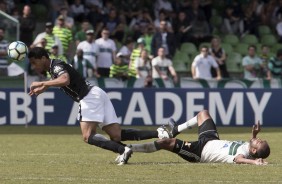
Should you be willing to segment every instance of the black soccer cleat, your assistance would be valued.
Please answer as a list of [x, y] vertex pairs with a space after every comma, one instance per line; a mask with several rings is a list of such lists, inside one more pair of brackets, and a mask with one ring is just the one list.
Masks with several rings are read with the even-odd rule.
[[174, 119], [172, 118], [170, 118], [168, 122], [169, 130], [170, 128], [169, 132], [170, 134], [173, 138], [177, 136], [180, 132], [178, 132], [177, 126], [178, 126]]

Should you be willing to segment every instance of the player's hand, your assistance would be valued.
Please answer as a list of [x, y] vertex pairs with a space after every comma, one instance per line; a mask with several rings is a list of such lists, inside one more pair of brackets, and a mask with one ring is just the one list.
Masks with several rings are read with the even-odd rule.
[[30, 92], [28, 93], [30, 96], [35, 95], [37, 96], [42, 93], [48, 88], [43, 85], [45, 83], [41, 82], [33, 82], [30, 87]]
[[253, 124], [252, 131], [253, 138], [256, 138], [257, 135], [260, 131], [261, 130], [260, 125], [260, 121], [258, 121], [254, 126]]
[[255, 160], [255, 165], [266, 165], [269, 163], [267, 162], [263, 159], [261, 158], [259, 158]]

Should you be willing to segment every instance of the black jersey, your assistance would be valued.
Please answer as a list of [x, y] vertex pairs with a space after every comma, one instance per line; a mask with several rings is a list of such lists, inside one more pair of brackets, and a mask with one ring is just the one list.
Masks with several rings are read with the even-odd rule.
[[72, 66], [68, 64], [63, 61], [55, 59], [52, 59], [51, 62], [49, 72], [53, 80], [57, 78], [64, 73], [68, 73], [70, 78], [70, 84], [66, 86], [59, 88], [62, 90], [75, 101], [78, 102], [84, 97], [85, 97], [93, 86], [90, 85], [90, 83], [86, 82], [82, 77]]

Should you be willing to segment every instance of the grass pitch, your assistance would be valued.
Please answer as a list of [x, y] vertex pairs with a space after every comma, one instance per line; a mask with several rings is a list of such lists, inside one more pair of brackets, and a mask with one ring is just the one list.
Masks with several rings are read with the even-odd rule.
[[[167, 183], [171, 184], [180, 183], [282, 183], [282, 154], [281, 150], [282, 146], [282, 128], [267, 128], [263, 127], [259, 137], [268, 140], [271, 147], [271, 155], [268, 159], [270, 165], [264, 166], [225, 164], [195, 164], [187, 162], [175, 154], [165, 151], [161, 151], [149, 154], [143, 153], [134, 153], [129, 161], [128, 165], [118, 166], [114, 163], [115, 158], [117, 154], [83, 143], [79, 127], [53, 127], [39, 126], [26, 128], [22, 126], [0, 126], [0, 184], [18, 183], [31, 184], [42, 184], [46, 183], [51, 184], [65, 183], [70, 184], [99, 183], [119, 184], [124, 183], [132, 183], [136, 184], [143, 183]], [[219, 127], [218, 130], [221, 139], [234, 140], [249, 140], [251, 128], [234, 127], [232, 128]], [[178, 136], [178, 138], [188, 140], [196, 140], [197, 137], [196, 130], [187, 130], [186, 132]], [[150, 129], [155, 130], [157, 127], [135, 127], [137, 128]], [[152, 140], [141, 141], [143, 142], [154, 141]]]

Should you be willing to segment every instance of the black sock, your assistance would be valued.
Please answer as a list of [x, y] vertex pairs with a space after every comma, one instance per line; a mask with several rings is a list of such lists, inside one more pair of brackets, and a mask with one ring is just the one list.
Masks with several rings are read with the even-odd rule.
[[112, 151], [116, 153], [122, 154], [125, 150], [124, 146], [116, 142], [110, 140], [104, 139], [98, 136], [95, 136], [95, 134], [91, 134], [88, 139], [88, 143], [92, 145], [94, 145], [104, 149]]
[[142, 140], [154, 138], [158, 138], [158, 132], [156, 131], [141, 130], [129, 129], [123, 129], [121, 132], [121, 139], [122, 141], [131, 140]]
[[179, 134], [181, 133], [178, 131], [178, 125], [176, 126], [174, 126], [172, 130], [173, 137], [175, 137]]

